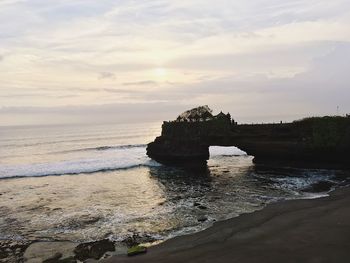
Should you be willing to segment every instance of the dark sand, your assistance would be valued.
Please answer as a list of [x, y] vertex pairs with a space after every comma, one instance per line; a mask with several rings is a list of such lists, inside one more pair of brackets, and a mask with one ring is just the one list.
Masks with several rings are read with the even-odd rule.
[[269, 205], [262, 210], [249, 214], [245, 214], [227, 221], [219, 222], [207, 230], [191, 235], [174, 238], [154, 247], [150, 248], [147, 254], [129, 258], [120, 256], [111, 258], [103, 262], [150, 262], [154, 263], [161, 262], [236, 262], [240, 263], [247, 262], [255, 262], [259, 263], [268, 262], [308, 262], [312, 263], [325, 262], [350, 262], [350, 188], [348, 187], [333, 192], [330, 197], [311, 200], [295, 200], [282, 202]]

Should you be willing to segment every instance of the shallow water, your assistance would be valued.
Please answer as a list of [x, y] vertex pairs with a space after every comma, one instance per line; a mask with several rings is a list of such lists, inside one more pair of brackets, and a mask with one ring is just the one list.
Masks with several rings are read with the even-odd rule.
[[263, 208], [267, 203], [285, 199], [300, 198], [313, 198], [325, 195], [330, 189], [316, 191], [309, 187], [320, 182], [328, 184], [333, 187], [347, 182], [348, 172], [337, 170], [298, 169], [257, 166], [253, 165], [251, 157], [234, 148], [212, 148], [207, 172], [195, 174], [178, 169], [159, 165], [145, 156], [145, 145], [160, 133], [160, 124], [143, 124], [141, 125], [114, 125], [78, 127], [67, 127], [6, 128], [1, 130], [0, 195], [0, 239], [92, 241], [107, 237], [116, 240], [122, 240], [135, 234], [152, 239], [163, 239], [200, 230], [209, 226], [214, 222]]

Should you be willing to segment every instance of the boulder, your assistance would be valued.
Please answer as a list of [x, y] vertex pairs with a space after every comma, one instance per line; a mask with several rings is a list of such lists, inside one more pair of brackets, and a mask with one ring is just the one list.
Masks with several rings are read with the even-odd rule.
[[113, 242], [109, 240], [105, 239], [106, 240], [102, 240], [94, 242], [84, 243], [77, 246], [74, 250], [76, 259], [82, 261], [90, 258], [98, 260], [99, 259], [108, 251], [115, 251], [115, 246]]
[[70, 242], [35, 242], [26, 249], [24, 253], [24, 258], [25, 262], [30, 263], [39, 263], [43, 262], [47, 263], [56, 262], [77, 262], [74, 258], [74, 250], [78, 243]]

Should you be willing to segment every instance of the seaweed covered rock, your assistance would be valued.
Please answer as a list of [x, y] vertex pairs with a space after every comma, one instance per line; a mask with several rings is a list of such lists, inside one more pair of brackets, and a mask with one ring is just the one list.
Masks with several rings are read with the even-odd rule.
[[147, 252], [147, 248], [143, 246], [137, 245], [138, 246], [134, 246], [128, 249], [127, 255], [130, 257], [131, 256], [135, 256], [141, 254], [143, 254]]

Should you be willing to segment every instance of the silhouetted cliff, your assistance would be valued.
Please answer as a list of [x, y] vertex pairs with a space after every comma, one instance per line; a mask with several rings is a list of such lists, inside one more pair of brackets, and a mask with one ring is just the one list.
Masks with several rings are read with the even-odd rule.
[[281, 161], [293, 163], [293, 162], [306, 163], [316, 162], [331, 166], [334, 164], [348, 165], [350, 153], [350, 117], [325, 117], [309, 118], [290, 123], [272, 124], [246, 124], [238, 125], [224, 117], [205, 121], [183, 122], [164, 122], [162, 128], [162, 134], [153, 142], [148, 145], [147, 152], [148, 156], [162, 163], [184, 166], [203, 166], [209, 158], [208, 146], [235, 146], [253, 156], [255, 162], [277, 162]]

